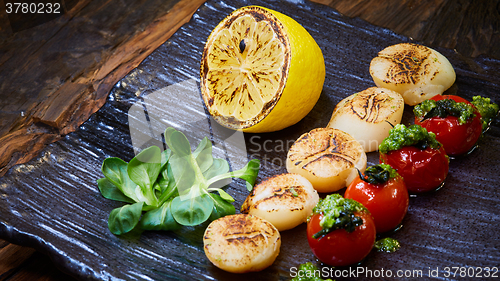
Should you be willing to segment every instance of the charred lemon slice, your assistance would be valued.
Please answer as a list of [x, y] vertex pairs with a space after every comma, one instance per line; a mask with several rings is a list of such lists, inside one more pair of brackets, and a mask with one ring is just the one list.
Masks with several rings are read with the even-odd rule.
[[450, 87], [452, 86], [456, 79], [456, 75], [453, 68], [448, 59], [438, 52], [425, 46], [409, 43], [402, 43], [387, 47], [378, 53], [378, 56], [373, 59], [370, 64], [370, 73], [375, 83], [378, 87], [387, 88], [396, 91], [402, 95], [406, 103], [412, 106], [417, 104], [436, 95], [441, 94]]
[[299, 24], [289, 17], [278, 12], [256, 6], [250, 6], [237, 9], [217, 25], [208, 38], [203, 52], [200, 71], [201, 78], [200, 83], [202, 97], [209, 112], [217, 122], [228, 128], [250, 132], [266, 132], [279, 130], [294, 124], [301, 120], [313, 107], [318, 100], [325, 78], [325, 67], [322, 52], [310, 34]]
[[316, 128], [298, 138], [290, 148], [287, 157], [286, 166], [289, 173], [296, 173], [301, 175], [310, 181], [315, 189], [319, 192], [333, 192], [341, 189], [350, 184], [357, 174], [356, 168], [364, 173], [367, 160], [366, 155], [360, 143], [350, 135], [340, 130], [331, 128]]
[[404, 101], [401, 95], [394, 91], [383, 88], [372, 87], [360, 92], [352, 95], [339, 102], [335, 108], [327, 127], [339, 129], [349, 134], [357, 140], [363, 147], [366, 152], [371, 152], [377, 150], [379, 145], [389, 134], [389, 130], [395, 125], [400, 123], [403, 115], [404, 107]]
[[266, 179], [254, 187], [252, 191], [244, 202], [241, 208], [241, 212], [257, 216], [265, 219], [270, 222], [280, 231], [291, 229], [305, 222], [320, 199], [317, 192], [309, 181], [301, 175], [286, 173], [285, 174], [275, 175]]

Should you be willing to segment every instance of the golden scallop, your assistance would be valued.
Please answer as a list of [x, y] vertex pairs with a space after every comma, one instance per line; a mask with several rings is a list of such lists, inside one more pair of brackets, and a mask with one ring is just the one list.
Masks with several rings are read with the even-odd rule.
[[208, 259], [216, 266], [226, 271], [234, 273], [242, 273], [260, 271], [271, 265], [279, 254], [281, 243], [281, 237], [279, 231], [269, 222], [259, 217], [247, 214], [237, 214], [223, 217], [211, 222], [205, 231], [203, 239], [205, 253]]
[[352, 95], [339, 102], [335, 108], [327, 127], [339, 129], [349, 134], [357, 140], [363, 147], [365, 152], [371, 152], [377, 150], [379, 145], [389, 134], [389, 130], [395, 125], [400, 123], [403, 115], [404, 107], [404, 100], [400, 94], [391, 90], [383, 88], [372, 87], [360, 92]]
[[366, 155], [360, 143], [347, 133], [337, 129], [329, 128], [317, 128], [299, 137], [290, 148], [287, 155], [286, 166], [289, 173], [296, 173], [301, 175], [310, 181], [315, 189], [319, 192], [333, 192], [341, 189], [352, 182], [357, 174], [356, 168], [363, 173], [366, 167]]
[[456, 77], [453, 67], [446, 57], [435, 50], [421, 45], [409, 43], [402, 43], [387, 47], [378, 53], [378, 56], [373, 59], [370, 64], [370, 73], [374, 81], [377, 86], [394, 90], [402, 95], [406, 104], [413, 106], [436, 95], [441, 94], [446, 90], [452, 86], [455, 81]]
[[248, 213], [265, 219], [270, 222], [280, 231], [290, 229], [306, 221], [308, 216], [312, 213], [312, 210], [319, 200], [319, 195], [308, 180], [299, 174], [284, 173], [270, 177], [255, 186], [244, 202], [241, 208], [241, 213]]

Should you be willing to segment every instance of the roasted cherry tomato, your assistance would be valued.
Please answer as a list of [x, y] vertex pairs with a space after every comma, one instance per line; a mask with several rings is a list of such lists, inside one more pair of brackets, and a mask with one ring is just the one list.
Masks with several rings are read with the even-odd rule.
[[435, 139], [435, 135], [419, 125], [412, 125], [408, 127], [399, 123], [395, 128], [391, 129], [388, 137], [379, 145], [379, 155], [380, 163], [387, 164], [394, 168], [404, 179], [407, 188], [410, 193], [417, 193], [431, 191], [437, 189], [444, 181], [448, 173], [449, 167], [449, 160], [442, 145]]
[[391, 166], [384, 164], [379, 164], [366, 169], [364, 174], [357, 177], [347, 188], [344, 195], [345, 198], [353, 199], [362, 204], [370, 211], [374, 219], [376, 227], [378, 233], [384, 233], [396, 229], [401, 223], [408, 210], [409, 202], [409, 195], [403, 179]]
[[407, 146], [398, 150], [390, 152], [386, 154], [380, 153], [380, 162], [387, 164], [396, 169], [399, 174], [403, 177], [408, 191], [412, 193], [418, 193], [430, 191], [438, 188], [444, 181], [448, 173], [449, 167], [449, 161], [446, 155], [444, 148], [436, 149], [430, 148], [422, 149], [412, 146]]
[[429, 131], [435, 133], [437, 140], [442, 143], [447, 154], [453, 156], [466, 153], [472, 149], [480, 137], [482, 132], [482, 124], [481, 115], [477, 108], [468, 101], [458, 96], [452, 95], [436, 95], [428, 101], [425, 101], [414, 108], [415, 115], [415, 123], [425, 128]]
[[370, 252], [374, 245], [376, 237], [376, 228], [372, 217], [368, 210], [361, 204], [351, 199], [344, 199], [340, 194], [332, 194], [321, 200], [315, 208], [312, 215], [309, 219], [307, 225], [307, 235], [309, 244], [311, 249], [317, 258], [324, 263], [333, 266], [345, 266], [358, 263], [364, 259]]

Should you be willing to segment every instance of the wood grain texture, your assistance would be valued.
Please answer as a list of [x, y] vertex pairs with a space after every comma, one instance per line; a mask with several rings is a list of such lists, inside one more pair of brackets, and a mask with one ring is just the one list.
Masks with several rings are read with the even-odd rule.
[[16, 271], [17, 268], [21, 266], [23, 262], [24, 262], [35, 253], [35, 250], [31, 248], [23, 247], [17, 245], [11, 244], [4, 240], [0, 240], [0, 280], [5, 280]]
[[52, 262], [48, 257], [38, 252], [31, 248], [11, 244], [4, 240], [0, 240], [0, 281], [40, 280], [55, 281], [68, 281], [75, 280], [74, 278], [60, 271]]
[[116, 82], [133, 69], [154, 50], [171, 36], [181, 25], [190, 20], [191, 16], [204, 1], [200, 0], [164, 1], [155, 0], [145, 1], [102, 1], [81, 0], [63, 16], [44, 24], [12, 34], [6, 39], [7, 30], [2, 28], [4, 41], [0, 49], [0, 97], [2, 101], [0, 107], [0, 177], [15, 164], [24, 163], [33, 157], [47, 144], [58, 140], [62, 136], [75, 130], [103, 105], [110, 90]]
[[[66, 2], [64, 7], [71, 7], [64, 16], [30, 29], [14, 33], [9, 24], [8, 18], [2, 7], [0, 13], [0, 177], [13, 165], [27, 162], [48, 144], [73, 131], [93, 113], [101, 107], [113, 85], [129, 72], [184, 24], [204, 1], [111, 1], [71, 0]], [[47, 257], [31, 248], [14, 245], [0, 239], [0, 280], [71, 280], [72, 278], [59, 271]], [[0, 1], [0, 7], [4, 6], [4, 1]]]
[[[4, 10], [4, 1], [0, 0], [0, 71], [0, 176], [15, 164], [28, 161], [47, 144], [74, 130], [102, 105], [110, 88], [185, 22], [203, 1], [181, 1], [174, 7], [174, 1], [115, 1], [69, 0], [63, 1], [67, 9], [65, 15], [45, 24], [18, 32], [12, 31], [8, 17]], [[481, 55], [500, 58], [499, 17], [500, 1], [444, 0], [354, 0], [350, 1], [330, 0], [311, 0], [331, 6], [349, 17], [358, 17], [376, 25], [382, 26], [426, 44], [454, 49], [465, 57], [475, 57]], [[59, 272], [50, 259], [28, 247], [21, 247], [0, 239], [0, 280], [72, 280], [69, 276]]]
[[[47, 144], [74, 130], [102, 105], [111, 87], [177, 30], [204, 1], [180, 1], [174, 7], [175, 1], [144, 0], [140, 1], [116, 1], [68, 0], [63, 2], [67, 12], [59, 18], [29, 29], [16, 32], [7, 24], [8, 18], [4, 10], [0, 11], [0, 43], [0, 90], [0, 144], [0, 176], [14, 165], [30, 159]], [[349, 17], [358, 17], [429, 45], [455, 49], [466, 58], [484, 55], [500, 58], [500, 1], [482, 1], [462, 0], [458, 1], [438, 0], [419, 1], [415, 0], [356, 0], [350, 1], [328, 0], [312, 0], [332, 7]]]
[[311, 0], [315, 2], [325, 4], [350, 17], [358, 17], [376, 25], [387, 28], [395, 32], [412, 38], [429, 46], [436, 46], [453, 49], [465, 57], [476, 57], [482, 55], [500, 59], [500, 1], [496, 0], [475, 1], [471, 0], [459, 0], [455, 1], [443, 0], [353, 0], [349, 1], [337, 0]]

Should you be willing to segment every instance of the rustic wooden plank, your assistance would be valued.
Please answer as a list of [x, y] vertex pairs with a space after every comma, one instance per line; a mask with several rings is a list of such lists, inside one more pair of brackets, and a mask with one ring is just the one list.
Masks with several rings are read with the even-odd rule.
[[[66, 274], [59, 270], [48, 257], [42, 254], [31, 249], [32, 251], [33, 251], [32, 255], [25, 260], [18, 266], [9, 272], [6, 276], [0, 275], [0, 281], [22, 281], [26, 280], [49, 281], [68, 281], [77, 280], [72, 277]], [[23, 250], [28, 251], [30, 250], [30, 248], [26, 248], [22, 247]]]
[[[47, 144], [58, 140], [62, 136], [75, 130], [103, 105], [112, 86], [134, 68], [155, 49], [164, 42], [181, 26], [188, 21], [204, 0], [191, 1], [187, 0], [175, 1], [146, 0], [140, 1], [98, 1], [86, 0], [79, 2], [63, 16], [41, 26], [13, 34], [0, 49], [0, 85], [2, 102], [0, 108], [0, 177], [15, 164], [23, 163], [36, 155]], [[50, 66], [44, 69], [39, 66]], [[42, 35], [37, 34], [42, 29]]]
[[451, 1], [447, 0], [428, 0], [424, 1], [406, 0], [389, 0], [385, 1], [375, 0], [353, 0], [349, 1], [335, 0], [311, 0], [315, 2], [327, 5], [350, 17], [358, 17], [376, 25], [388, 28], [397, 33], [410, 37], [427, 45], [454, 49], [465, 57], [475, 57], [484, 55], [500, 59], [500, 12], [500, 2], [495, 0], [478, 1], [468, 0]]
[[9, 243], [4, 240], [0, 240], [0, 245], [4, 245], [0, 249], [0, 281], [6, 280], [28, 259], [35, 253], [35, 249], [20, 246]]
[[[106, 87], [119, 80], [120, 75], [129, 71], [141, 61], [129, 62], [137, 55], [125, 47], [131, 47], [124, 41], [118, 44], [117, 53], [105, 53], [101, 56], [92, 56], [81, 52], [80, 46], [74, 46], [72, 53], [95, 59], [95, 64], [89, 66], [79, 65], [80, 70], [67, 75], [54, 75], [54, 70], [44, 64], [43, 70], [48, 72], [47, 76], [40, 76], [23, 82], [36, 89], [35, 95], [47, 99], [30, 107], [25, 106], [30, 103], [22, 94], [26, 86], [19, 88], [11, 87], [9, 92], [5, 90], [14, 74], [6, 74], [0, 70], [0, 132], [0, 137], [10, 131], [10, 139], [0, 139], [0, 144], [8, 143], [17, 145], [10, 146], [3, 153], [9, 157], [0, 158], [0, 174], [11, 166], [28, 160], [47, 143], [56, 140], [63, 134], [72, 131], [75, 125], [84, 121], [99, 104], [96, 101], [98, 89], [101, 85], [104, 95]], [[345, 14], [352, 17], [356, 16], [375, 24], [393, 29], [397, 33], [412, 37], [431, 45], [457, 49], [461, 54], [475, 56], [483, 54], [498, 58], [500, 42], [498, 35], [498, 1], [411, 1], [406, 0], [372, 1], [347, 1], [313, 0], [327, 4]], [[0, 280], [68, 280], [69, 277], [57, 271], [47, 257], [29, 248], [19, 247], [0, 239]], [[38, 50], [48, 43], [46, 39], [34, 40], [30, 43], [19, 39], [6, 23], [6, 14], [0, 11], [0, 41], [4, 47], [7, 39], [16, 36], [18, 40], [7, 49], [0, 48], [0, 69], [5, 69], [14, 53], [20, 54], [25, 50]], [[42, 33], [49, 38], [58, 34], [57, 22], [45, 24], [43, 32], [36, 28], [24, 32], [26, 38], [35, 37], [37, 33]], [[81, 1], [72, 1], [77, 4], [65, 24], [81, 13], [92, 1]], [[17, 57], [18, 60], [28, 59], [22, 66], [25, 71], [37, 66], [36, 62], [29, 62], [30, 56], [41, 55], [41, 51]], [[29, 252], [33, 254], [17, 266], [15, 261], [24, 253], [25, 258]], [[143, 37], [135, 37], [134, 44], [141, 44]], [[31, 120], [30, 127], [24, 127], [26, 120]], [[120, 55], [127, 55], [124, 60], [120, 62]], [[77, 93], [69, 98], [65, 93]], [[33, 72], [44, 72], [34, 68]], [[30, 149], [35, 153], [24, 153]], [[53, 26], [53, 32], [46, 26]], [[84, 17], [90, 22], [92, 17]], [[73, 105], [81, 101], [80, 106]], [[103, 69], [100, 74], [96, 69]], [[7, 98], [14, 102], [9, 104]], [[0, 8], [4, 1], [0, 0]], [[14, 252], [21, 255], [8, 254]], [[16, 71], [16, 75], [23, 74]]]

